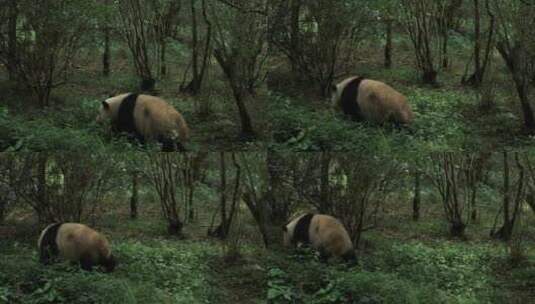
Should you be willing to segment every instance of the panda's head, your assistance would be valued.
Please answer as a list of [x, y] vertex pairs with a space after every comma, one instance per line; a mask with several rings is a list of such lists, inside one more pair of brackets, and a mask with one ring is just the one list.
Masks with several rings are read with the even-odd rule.
[[101, 260], [101, 264], [105, 270], [105, 272], [113, 272], [118, 263], [116, 259], [113, 254], [110, 254], [110, 256], [102, 261]]
[[111, 97], [101, 102], [101, 106], [99, 112], [96, 119], [97, 123], [114, 120], [119, 110], [119, 106], [128, 94], [123, 94]]

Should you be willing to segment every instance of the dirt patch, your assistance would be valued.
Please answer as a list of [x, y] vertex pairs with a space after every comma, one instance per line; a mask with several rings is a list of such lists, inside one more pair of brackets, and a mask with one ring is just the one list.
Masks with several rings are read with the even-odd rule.
[[257, 303], [261, 302], [265, 299], [266, 271], [262, 266], [252, 259], [242, 258], [238, 260], [233, 259], [229, 260], [223, 257], [219, 257], [210, 262], [210, 266], [213, 271], [213, 278], [222, 294], [221, 303]]

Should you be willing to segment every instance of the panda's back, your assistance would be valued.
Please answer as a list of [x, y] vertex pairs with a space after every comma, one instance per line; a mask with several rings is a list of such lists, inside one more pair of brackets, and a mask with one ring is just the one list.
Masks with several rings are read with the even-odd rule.
[[381, 123], [391, 118], [398, 120], [399, 113], [407, 111], [408, 106], [406, 97], [387, 84], [375, 80], [367, 79], [362, 81], [359, 93], [359, 105], [362, 109], [367, 119], [377, 123]]
[[59, 251], [62, 255], [63, 258], [73, 261], [78, 261], [84, 254], [94, 259], [98, 258], [97, 245], [96, 247], [99, 238], [97, 232], [85, 225], [77, 223], [63, 223], [59, 229], [56, 241], [58, 245]]

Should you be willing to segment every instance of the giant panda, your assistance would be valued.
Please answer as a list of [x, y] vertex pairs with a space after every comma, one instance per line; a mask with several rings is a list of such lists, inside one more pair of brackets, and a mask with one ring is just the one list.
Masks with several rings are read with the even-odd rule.
[[97, 122], [101, 122], [107, 120], [111, 121], [113, 130], [119, 133], [123, 132], [128, 134], [136, 139], [141, 143], [148, 141], [157, 141], [161, 143], [163, 151], [183, 150], [183, 146], [189, 136], [189, 129], [182, 115], [172, 106], [162, 99], [154, 96], [146, 95], [140, 95], [132, 93], [126, 93], [109, 98], [102, 102], [100, 112], [97, 118]]
[[82, 269], [91, 271], [93, 266], [102, 265], [107, 273], [113, 271], [117, 263], [112, 253], [107, 239], [101, 234], [85, 225], [77, 223], [55, 223], [46, 227], [42, 232], [38, 240], [38, 245], [40, 262], [44, 264], [49, 264], [51, 259], [58, 256], [66, 260], [73, 262], [80, 263]]
[[388, 85], [382, 82], [361, 77], [354, 76], [344, 80], [331, 88], [331, 100], [334, 107], [352, 118], [352, 119], [369, 121], [373, 123], [382, 124], [389, 121], [401, 125], [409, 125], [412, 121], [414, 116], [405, 96], [398, 92]]
[[356, 259], [353, 245], [348, 233], [340, 221], [330, 215], [306, 213], [296, 217], [283, 227], [284, 234], [283, 239], [285, 247], [295, 246], [299, 244], [309, 245], [320, 252], [321, 257], [324, 261], [331, 257], [336, 257], [341, 258], [347, 261], [352, 261]]

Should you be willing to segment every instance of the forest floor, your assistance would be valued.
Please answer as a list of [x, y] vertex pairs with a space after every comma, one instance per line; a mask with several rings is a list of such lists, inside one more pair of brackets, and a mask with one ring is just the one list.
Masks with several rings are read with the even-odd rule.
[[534, 147], [535, 137], [525, 133], [523, 129], [521, 113], [517, 112], [518, 105], [507, 79], [501, 79], [494, 88], [485, 88], [496, 93], [487, 106], [482, 105], [480, 94], [475, 90], [460, 85], [460, 75], [454, 72], [442, 74], [439, 87], [426, 86], [419, 83], [416, 72], [412, 68], [402, 67], [387, 70], [378, 63], [367, 62], [355, 70], [365, 77], [385, 82], [406, 95], [415, 115], [414, 123], [408, 128], [400, 129], [389, 126], [380, 127], [364, 123], [356, 123], [331, 110], [330, 99], [318, 97], [315, 89], [305, 82], [297, 85], [291, 80], [288, 71], [281, 70], [277, 73], [279, 78], [272, 77], [272, 93], [270, 102], [275, 145], [283, 149], [302, 151], [328, 150], [377, 151], [401, 155], [405, 151], [424, 153], [440, 151], [471, 151], [492, 150], [498, 147], [525, 148]]
[[[108, 128], [95, 122], [102, 101], [109, 97], [128, 92], [137, 92], [138, 79], [126, 68], [117, 71], [107, 79], [94, 70], [80, 70], [69, 78], [69, 83], [54, 90], [51, 99], [51, 106], [43, 110], [31, 105], [34, 99], [28, 90], [6, 79], [6, 75], [0, 69], [0, 150], [55, 151], [67, 150], [85, 151], [89, 148], [94, 151], [99, 148], [122, 151], [139, 149], [123, 139], [111, 136]], [[244, 141], [240, 134], [241, 128], [233, 97], [229, 94], [224, 80], [213, 79], [202, 95], [195, 97], [179, 92], [179, 79], [171, 77], [157, 83], [155, 94], [172, 104], [185, 117], [191, 132], [186, 148], [191, 151], [196, 151], [202, 148], [212, 151], [236, 151], [261, 149], [270, 138], [265, 122], [257, 113], [264, 113], [258, 108], [264, 105], [263, 101], [254, 102], [249, 105], [257, 135], [256, 141]]]
[[[461, 59], [439, 75], [439, 85], [435, 87], [422, 85], [417, 72], [412, 66], [410, 49], [400, 49], [394, 68], [388, 69], [383, 68], [378, 54], [366, 58], [366, 54], [373, 54], [373, 48], [363, 52], [363, 60], [356, 62], [352, 73], [385, 82], [406, 95], [415, 115], [414, 123], [408, 129], [399, 129], [389, 126], [379, 126], [351, 121], [330, 109], [330, 101], [319, 96], [318, 89], [308, 81], [295, 80], [290, 75], [284, 58], [274, 57], [266, 88], [259, 89], [259, 96], [247, 102], [254, 126], [259, 134], [256, 141], [244, 142], [240, 136], [240, 124], [234, 100], [223, 76], [215, 68], [210, 72], [201, 96], [193, 97], [179, 93], [182, 71], [177, 71], [156, 85], [157, 93], [176, 107], [185, 117], [191, 129], [192, 137], [188, 146], [189, 150], [207, 149], [214, 151], [273, 149], [297, 151], [337, 150], [346, 151], [368, 151], [400, 154], [409, 151], [419, 154], [440, 151], [469, 151], [492, 150], [499, 147], [530, 148], [535, 147], [535, 137], [524, 132], [519, 104], [506, 68], [498, 63], [489, 74], [492, 80], [479, 91], [461, 85], [460, 80], [465, 68]], [[69, 77], [69, 83], [54, 90], [52, 96], [52, 107], [46, 110], [31, 109], [32, 98], [27, 89], [17, 87], [14, 83], [7, 81], [5, 73], [0, 72], [0, 149], [42, 151], [95, 149], [99, 147], [122, 151], [133, 149], [127, 143], [110, 136], [108, 130], [94, 121], [102, 100], [114, 94], [136, 91], [138, 80], [128, 66], [128, 59], [119, 57], [113, 75], [107, 78], [100, 75], [99, 66], [94, 62], [83, 62], [80, 68]]]
[[[129, 220], [127, 210], [104, 215], [94, 225], [112, 240], [113, 249], [120, 263], [114, 273], [86, 272], [65, 263], [44, 267], [38, 263], [35, 243], [39, 232], [31, 220], [22, 215], [10, 218], [6, 226], [0, 226], [2, 241], [0, 248], [0, 303], [263, 303], [433, 303], [532, 303], [535, 296], [535, 238], [526, 238], [524, 245], [526, 258], [517, 264], [510, 263], [505, 244], [488, 239], [488, 225], [475, 223], [468, 227], [468, 239], [463, 241], [448, 238], [445, 227], [438, 214], [424, 213], [420, 222], [412, 222], [410, 214], [386, 216], [381, 226], [365, 234], [360, 247], [358, 265], [349, 267], [335, 262], [323, 265], [310, 251], [290, 252], [281, 249], [265, 250], [254, 236], [258, 234], [249, 219], [244, 218], [236, 239], [225, 243], [205, 237], [210, 217], [203, 216], [185, 227], [184, 239], [165, 237], [165, 223], [158, 219], [158, 209], [145, 210], [137, 220]], [[530, 217], [525, 235], [535, 236], [532, 223], [534, 219]], [[232, 244], [239, 244], [239, 250], [234, 252]]]

